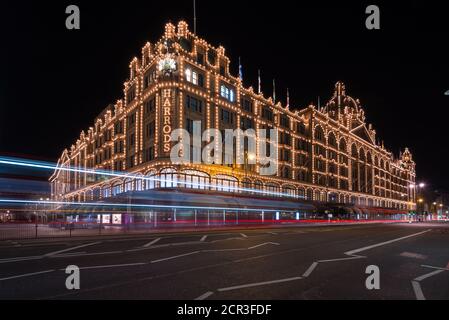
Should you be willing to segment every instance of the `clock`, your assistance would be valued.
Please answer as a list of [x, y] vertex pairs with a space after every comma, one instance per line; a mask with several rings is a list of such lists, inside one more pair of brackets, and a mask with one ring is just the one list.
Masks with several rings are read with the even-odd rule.
[[177, 70], [177, 63], [174, 58], [169, 57], [165, 57], [165, 58], [160, 60], [158, 64], [158, 68], [161, 73], [165, 75], [170, 75]]

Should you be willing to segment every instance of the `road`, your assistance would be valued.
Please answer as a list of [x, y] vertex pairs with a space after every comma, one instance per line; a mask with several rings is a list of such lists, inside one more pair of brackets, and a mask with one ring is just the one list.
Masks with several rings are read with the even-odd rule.
[[[7, 241], [0, 242], [0, 299], [188, 299], [404, 299], [449, 299], [449, 223], [423, 223], [419, 224], [392, 224], [298, 227], [220, 231], [202, 231], [166, 234], [155, 234], [115, 237], [99, 237], [67, 239]], [[64, 271], [69, 264], [80, 267], [80, 290], [68, 290], [65, 285], [68, 275]], [[380, 273], [380, 289], [368, 290], [365, 284], [367, 277], [366, 268], [371, 265], [378, 266]]]

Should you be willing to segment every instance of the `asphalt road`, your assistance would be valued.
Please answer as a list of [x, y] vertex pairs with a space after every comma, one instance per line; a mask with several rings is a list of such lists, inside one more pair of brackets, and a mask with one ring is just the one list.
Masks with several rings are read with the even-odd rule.
[[[424, 223], [420, 224], [392, 224], [335, 226], [297, 227], [269, 229], [195, 232], [117, 237], [99, 237], [72, 239], [6, 241], [0, 242], [0, 299], [242, 299], [449, 299], [449, 223]], [[69, 264], [80, 267], [80, 290], [68, 290], [65, 285], [68, 275], [64, 271]], [[365, 283], [367, 278], [366, 268], [371, 265], [378, 266], [380, 289], [367, 290]]]

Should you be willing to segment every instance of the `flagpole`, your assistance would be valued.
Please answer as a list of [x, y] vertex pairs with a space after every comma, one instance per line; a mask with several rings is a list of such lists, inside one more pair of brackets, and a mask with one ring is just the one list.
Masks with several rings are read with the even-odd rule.
[[196, 0], [193, 0], [194, 17], [194, 34], [196, 34], [197, 19], [196, 12]]

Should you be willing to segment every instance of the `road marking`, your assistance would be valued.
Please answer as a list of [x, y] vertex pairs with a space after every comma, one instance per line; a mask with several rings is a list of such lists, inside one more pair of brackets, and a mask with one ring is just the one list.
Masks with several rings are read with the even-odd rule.
[[426, 300], [423, 293], [420, 285], [419, 282], [415, 281], [412, 281], [412, 286], [417, 300]]
[[264, 243], [250, 247], [247, 249], [249, 250], [257, 248], [263, 246], [271, 244], [272, 245], [277, 245], [277, 246], [281, 244], [277, 243], [271, 242], [268, 242]]
[[54, 270], [49, 270], [37, 272], [24, 274], [20, 275], [12, 276], [4, 278], [0, 278], [0, 281], [2, 281], [14, 279], [26, 277], [30, 277], [31, 276], [43, 274], [53, 272], [56, 270], [52, 269]]
[[423, 267], [434, 269], [442, 270], [447, 271], [449, 271], [449, 266], [446, 268], [438, 267], [427, 265], [420, 265]]
[[354, 257], [343, 258], [331, 259], [323, 260], [319, 260], [316, 262], [321, 263], [332, 262], [341, 261], [352, 260], [364, 258], [366, 257], [362, 256], [352, 256]]
[[161, 240], [161, 238], [156, 238], [158, 239], [155, 239], [148, 243], [142, 246], [145, 248], [149, 247], [154, 244]]
[[230, 287], [217, 289], [217, 291], [223, 292], [224, 291], [228, 291], [240, 289], [245, 288], [260, 286], [286, 282], [294, 281], [302, 279], [302, 277], [294, 277], [290, 278], [276, 280], [268, 281], [263, 282], [253, 283], [241, 285]]
[[[146, 265], [149, 263], [141, 262], [143, 263], [138, 263], [122, 264], [110, 265], [96, 266], [84, 267], [78, 268], [81, 270], [99, 269], [110, 268], [115, 268], [126, 267], [135, 266]], [[62, 269], [60, 270], [64, 271], [67, 269]]]
[[449, 271], [449, 269], [437, 267], [426, 265], [422, 265], [422, 267], [430, 268], [432, 269], [436, 269], [436, 270], [418, 277], [411, 281], [414, 292], [417, 300], [426, 300], [426, 299], [423, 293], [421, 286], [419, 282], [445, 271]]
[[194, 299], [195, 300], [204, 300], [208, 298], [209, 296], [213, 295], [213, 292], [209, 291], [210, 292], [207, 292], [200, 296]]
[[399, 241], [406, 239], [424, 234], [432, 230], [430, 229], [428, 230], [410, 235], [395, 239], [365, 247], [345, 252], [346, 255], [353, 255], [360, 252], [372, 249], [378, 247], [393, 243]]
[[90, 243], [74, 247], [62, 250], [51, 252], [44, 255], [44, 257], [49, 257], [70, 251], [76, 250], [77, 249], [86, 247], [95, 245], [100, 243], [102, 242], [92, 242], [94, 243]]
[[200, 251], [196, 251], [192, 252], [175, 256], [170, 257], [156, 260], [151, 261], [150, 263], [156, 263], [165, 261], [174, 259], [191, 255], [196, 254], [202, 252]]
[[421, 276], [414, 279], [414, 281], [418, 281], [419, 282], [424, 280], [437, 274], [444, 272], [446, 270], [436, 270], [434, 271], [429, 273]]
[[309, 276], [314, 270], [317, 267], [318, 263], [319, 262], [313, 262], [305, 272], [304, 271], [303, 277], [305, 278]]
[[78, 257], [89, 256], [102, 255], [115, 254], [124, 253], [124, 251], [109, 251], [107, 252], [102, 252], [84, 253], [73, 253], [49, 256], [49, 258], [63, 258]]
[[421, 254], [409, 252], [404, 252], [399, 255], [402, 257], [413, 258], [423, 260], [427, 259], [427, 256]]
[[246, 238], [248, 237], [246, 234], [240, 233], [241, 237]]
[[207, 239], [208, 235], [204, 235], [201, 239], [200, 242], [203, 242]]
[[0, 264], [14, 262], [26, 261], [33, 260], [37, 260], [42, 259], [42, 256], [29, 256], [27, 257], [18, 257], [2, 259], [0, 260]]

